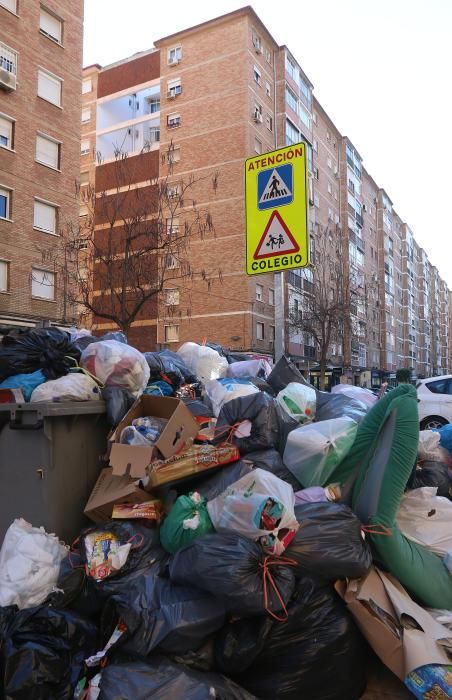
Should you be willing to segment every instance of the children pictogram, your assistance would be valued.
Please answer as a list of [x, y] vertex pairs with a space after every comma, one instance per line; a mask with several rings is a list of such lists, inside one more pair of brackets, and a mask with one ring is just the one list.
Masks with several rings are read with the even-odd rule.
[[277, 207], [289, 204], [293, 201], [293, 179], [292, 164], [287, 164], [271, 169], [262, 171], [258, 173], [258, 209], [263, 210]]
[[291, 253], [297, 253], [300, 249], [292, 234], [282, 218], [278, 211], [273, 211], [253, 256], [255, 260], [265, 258]]

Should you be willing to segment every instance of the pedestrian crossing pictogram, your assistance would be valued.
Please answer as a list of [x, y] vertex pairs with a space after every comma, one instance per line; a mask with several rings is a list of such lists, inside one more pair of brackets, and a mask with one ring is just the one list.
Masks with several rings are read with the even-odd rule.
[[293, 201], [293, 173], [291, 164], [287, 164], [259, 172], [258, 177], [258, 209], [263, 210], [277, 207], [289, 204]]
[[270, 217], [253, 257], [257, 260], [259, 259], [278, 256], [282, 254], [297, 253], [300, 249], [289, 229], [278, 211], [273, 211]]

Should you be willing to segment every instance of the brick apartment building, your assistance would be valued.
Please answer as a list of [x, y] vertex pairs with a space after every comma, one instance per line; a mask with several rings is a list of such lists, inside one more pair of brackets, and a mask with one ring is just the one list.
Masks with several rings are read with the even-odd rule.
[[[162, 177], [164, 155], [170, 143], [174, 148], [173, 181], [192, 175], [206, 182], [218, 171], [218, 191], [198, 185], [196, 197], [211, 212], [216, 236], [202, 240], [194, 236], [189, 253], [195, 268], [199, 262], [213, 283], [209, 292], [200, 274], [171, 292], [172, 310], [169, 314], [166, 295], [141, 315], [132, 328], [132, 338], [140, 347], [150, 348], [157, 344], [175, 348], [185, 340], [214, 340], [234, 349], [273, 353], [275, 325], [275, 285], [272, 273], [248, 279], [245, 272], [243, 160], [249, 156], [302, 141], [307, 146], [309, 177], [309, 228], [314, 265], [316, 236], [325, 228], [339, 228], [349, 254], [343, 265], [346, 274], [361, 281], [350, 334], [330, 348], [331, 365], [358, 381], [372, 384], [382, 370], [391, 373], [401, 366], [411, 366], [419, 377], [451, 370], [450, 291], [396, 211], [390, 197], [365, 170], [362, 157], [348, 136], [343, 136], [313, 94], [313, 85], [287, 46], [279, 46], [249, 6], [156, 41], [155, 48], [105, 67], [93, 65], [83, 70], [82, 146], [81, 183], [93, 183], [98, 191], [105, 188], [117, 144], [141, 165], [135, 169], [148, 180], [135, 186], [149, 186], [149, 180]], [[303, 309], [303, 299], [312, 291], [313, 269], [297, 270], [285, 274], [286, 312]], [[286, 347], [301, 369], [311, 369], [316, 362], [316, 348], [309, 334], [287, 330]], [[95, 318], [97, 330], [107, 330], [112, 325]]]
[[0, 0], [0, 329], [15, 326], [31, 326], [43, 321], [57, 324], [71, 321], [71, 311], [64, 302], [63, 288], [66, 281], [56, 271], [54, 262], [59, 233], [70, 222], [78, 221], [79, 205], [74, 186], [80, 175], [80, 131], [83, 0], [67, 2], [48, 0], [42, 4], [37, 0]]

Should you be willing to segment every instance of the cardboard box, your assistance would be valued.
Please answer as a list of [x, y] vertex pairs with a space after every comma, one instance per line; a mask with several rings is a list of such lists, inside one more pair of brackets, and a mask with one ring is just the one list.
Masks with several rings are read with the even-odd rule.
[[[171, 397], [141, 396], [131, 408], [116, 429], [112, 437], [113, 441], [110, 453], [110, 463], [114, 475], [119, 476], [127, 475], [137, 479], [145, 476], [146, 468], [152, 460], [157, 458], [158, 450], [166, 459], [183, 450], [196, 436], [199, 428], [197, 423], [189, 410], [181, 400]], [[119, 443], [120, 436], [123, 429], [131, 424], [135, 418], [149, 416], [168, 419], [167, 423], [155, 445], [148, 447], [144, 446], [124, 445]]]
[[127, 476], [114, 476], [112, 468], [104, 468], [101, 472], [92, 492], [85, 508], [84, 513], [89, 519], [96, 523], [101, 523], [111, 520], [114, 505], [125, 503], [135, 504], [149, 501], [149, 494], [145, 491], [137, 486], [134, 480]]

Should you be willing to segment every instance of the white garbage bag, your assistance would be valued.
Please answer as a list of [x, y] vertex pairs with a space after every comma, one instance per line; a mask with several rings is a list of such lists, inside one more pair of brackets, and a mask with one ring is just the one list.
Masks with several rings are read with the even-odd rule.
[[440, 446], [440, 434], [431, 430], [422, 430], [419, 434], [418, 456], [419, 460], [426, 461], [437, 461], [445, 463], [449, 462], [449, 454], [447, 450]]
[[379, 399], [368, 389], [347, 384], [340, 384], [332, 387], [331, 392], [332, 394], [336, 393], [345, 395], [353, 399], [360, 401], [366, 405], [367, 409], [370, 409]]
[[30, 402], [37, 402], [48, 401], [57, 402], [78, 401], [101, 400], [101, 393], [98, 384], [89, 376], [83, 373], [80, 372], [76, 373], [72, 373], [54, 380], [47, 381], [35, 388], [31, 395]]
[[227, 376], [233, 378], [244, 378], [249, 377], [267, 379], [272, 369], [268, 361], [264, 359], [257, 359], [255, 360], [243, 361], [235, 362], [229, 365], [227, 369]]
[[212, 409], [216, 418], [218, 417], [224, 403], [236, 398], [252, 394], [259, 393], [259, 389], [249, 381], [241, 379], [224, 378], [207, 382], [205, 387], [207, 395], [212, 405]]
[[36, 528], [21, 518], [15, 520], [7, 531], [0, 552], [0, 606], [16, 605], [21, 609], [35, 606], [41, 604], [52, 591], [57, 583], [61, 561], [67, 556], [68, 550], [54, 534], [47, 534], [43, 528]]
[[282, 554], [291, 541], [299, 526], [294, 513], [295, 496], [291, 486], [271, 473], [261, 469], [256, 469], [243, 477], [229, 487], [220, 495], [207, 503], [207, 508], [214, 527], [219, 532], [235, 532], [254, 541], [259, 541], [267, 552], [278, 555]]
[[396, 519], [397, 524], [404, 535], [413, 542], [420, 544], [442, 557], [452, 550], [452, 502], [445, 498], [436, 495], [437, 487], [422, 487], [405, 493], [402, 497]]
[[277, 394], [276, 400], [286, 413], [297, 421], [301, 423], [314, 419], [316, 408], [316, 393], [314, 389], [307, 385], [294, 382], [291, 382]]
[[226, 376], [228, 365], [226, 358], [221, 356], [217, 351], [207, 346], [198, 345], [197, 343], [187, 342], [180, 347], [177, 352], [192, 372], [197, 376], [199, 380], [205, 384], [211, 380]]
[[348, 417], [342, 417], [305, 425], [290, 432], [288, 436], [283, 458], [284, 463], [303, 487], [318, 486], [325, 486], [331, 483], [335, 470], [348, 453], [352, 446], [357, 432], [358, 424], [352, 419]]
[[92, 343], [81, 354], [80, 365], [94, 376], [105, 386], [114, 386], [129, 390], [137, 396], [141, 395], [149, 380], [150, 374], [150, 368], [143, 354], [129, 345], [113, 340], [106, 340]]

